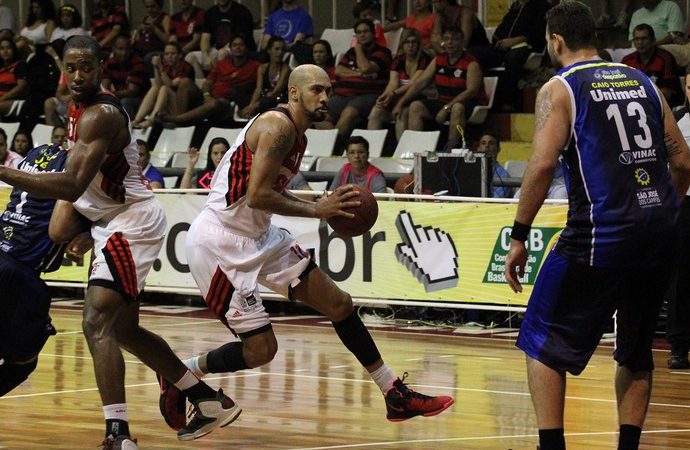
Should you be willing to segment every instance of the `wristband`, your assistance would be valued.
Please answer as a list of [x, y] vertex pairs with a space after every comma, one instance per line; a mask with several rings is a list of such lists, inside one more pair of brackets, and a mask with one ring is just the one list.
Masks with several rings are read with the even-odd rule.
[[513, 225], [511, 232], [510, 237], [518, 241], [525, 242], [528, 238], [532, 226], [521, 223], [516, 220]]

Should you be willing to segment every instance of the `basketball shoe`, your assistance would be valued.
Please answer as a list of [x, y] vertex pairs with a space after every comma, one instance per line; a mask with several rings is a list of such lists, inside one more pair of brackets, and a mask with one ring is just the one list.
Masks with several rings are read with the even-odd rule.
[[230, 398], [223, 394], [222, 389], [219, 389], [215, 398], [203, 399], [192, 401], [189, 414], [192, 418], [189, 423], [180, 429], [177, 434], [179, 440], [183, 441], [197, 439], [209, 433], [219, 427], [224, 427], [235, 421], [242, 411], [240, 407]]
[[132, 439], [131, 437], [124, 435], [120, 435], [116, 437], [109, 435], [102, 443], [101, 450], [138, 450], [137, 443], [136, 439]]
[[174, 385], [159, 374], [156, 374], [160, 387], [159, 409], [166, 423], [173, 429], [177, 431], [186, 425], [186, 395]]
[[402, 381], [399, 377], [388, 391], [385, 396], [387, 411], [387, 420], [394, 422], [400, 422], [419, 415], [428, 417], [436, 415], [442, 412], [454, 403], [454, 398], [447, 396], [437, 396], [439, 397], [428, 396], [414, 391], [406, 386], [404, 381], [408, 374], [404, 372]]

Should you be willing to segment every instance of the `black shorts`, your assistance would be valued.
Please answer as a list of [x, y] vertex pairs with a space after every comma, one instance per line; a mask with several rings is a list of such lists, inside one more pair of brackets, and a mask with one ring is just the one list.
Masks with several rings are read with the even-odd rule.
[[567, 371], [575, 375], [580, 374], [593, 354], [613, 313], [617, 311], [617, 331], [614, 358], [619, 364], [633, 371], [650, 371], [654, 369], [651, 349], [660, 308], [663, 302], [663, 297], [670, 280], [673, 258], [664, 266], [632, 268], [609, 268], [593, 267], [572, 262], [552, 251], [548, 256], [540, 271], [523, 320], [516, 345], [529, 356], [558, 371]]
[[[425, 98], [418, 100], [427, 108], [433, 120], [438, 113], [447, 103], [442, 101], [438, 99], [432, 99]], [[462, 102], [465, 107], [465, 119], [469, 119], [474, 109], [474, 107], [478, 105], [477, 101], [474, 99], [467, 99]]]
[[354, 108], [358, 113], [359, 119], [366, 119], [375, 104], [379, 94], [366, 94], [364, 95], [356, 95], [347, 97], [338, 95], [334, 95], [329, 99], [327, 107], [329, 116], [337, 121], [345, 108], [350, 107]]
[[0, 285], [4, 291], [0, 299], [0, 352], [0, 356], [10, 361], [24, 361], [38, 354], [51, 334], [54, 334], [49, 313], [51, 299], [49, 290], [44, 281], [40, 279], [39, 274], [30, 268], [18, 262], [4, 252], [0, 251]]

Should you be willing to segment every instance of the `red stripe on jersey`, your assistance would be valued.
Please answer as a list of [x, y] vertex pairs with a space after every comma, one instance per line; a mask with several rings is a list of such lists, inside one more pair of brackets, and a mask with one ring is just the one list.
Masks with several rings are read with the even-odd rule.
[[115, 153], [109, 154], [101, 166], [100, 170], [103, 176], [101, 184], [101, 189], [112, 199], [120, 203], [124, 203], [125, 199], [125, 193], [124, 180], [130, 168], [123, 151], [122, 150]]
[[228, 191], [225, 196], [227, 207], [235, 203], [248, 192], [247, 191], [253, 155], [246, 141], [241, 144], [231, 156], [230, 161], [230, 167], [228, 173]]
[[125, 295], [133, 299], [138, 295], [138, 286], [136, 268], [128, 241], [124, 239], [121, 232], [116, 232], [108, 239], [104, 252], [108, 261], [112, 263], [111, 268], [116, 284], [120, 285]]
[[218, 267], [212, 279], [209, 291], [205, 300], [209, 308], [215, 314], [219, 317], [223, 318], [223, 311], [227, 311], [230, 302], [235, 289], [223, 271]]

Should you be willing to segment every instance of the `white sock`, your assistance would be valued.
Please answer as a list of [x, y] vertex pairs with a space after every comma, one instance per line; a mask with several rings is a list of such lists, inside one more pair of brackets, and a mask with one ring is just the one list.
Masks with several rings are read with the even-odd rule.
[[107, 420], [119, 420], [123, 421], [128, 422], [127, 407], [126, 402], [121, 404], [115, 404], [107, 405], [103, 406], [104, 418]]
[[184, 362], [182, 363], [199, 378], [202, 379], [205, 374], [201, 369], [199, 365], [199, 356], [195, 356], [181, 361]]
[[200, 381], [195, 374], [188, 370], [181, 379], [174, 383], [175, 386], [182, 391], [186, 390], [199, 383]]
[[384, 362], [384, 364], [373, 372], [369, 373], [372, 379], [378, 386], [381, 390], [384, 395], [386, 394], [389, 389], [393, 386], [393, 384], [398, 378], [388, 366]]

